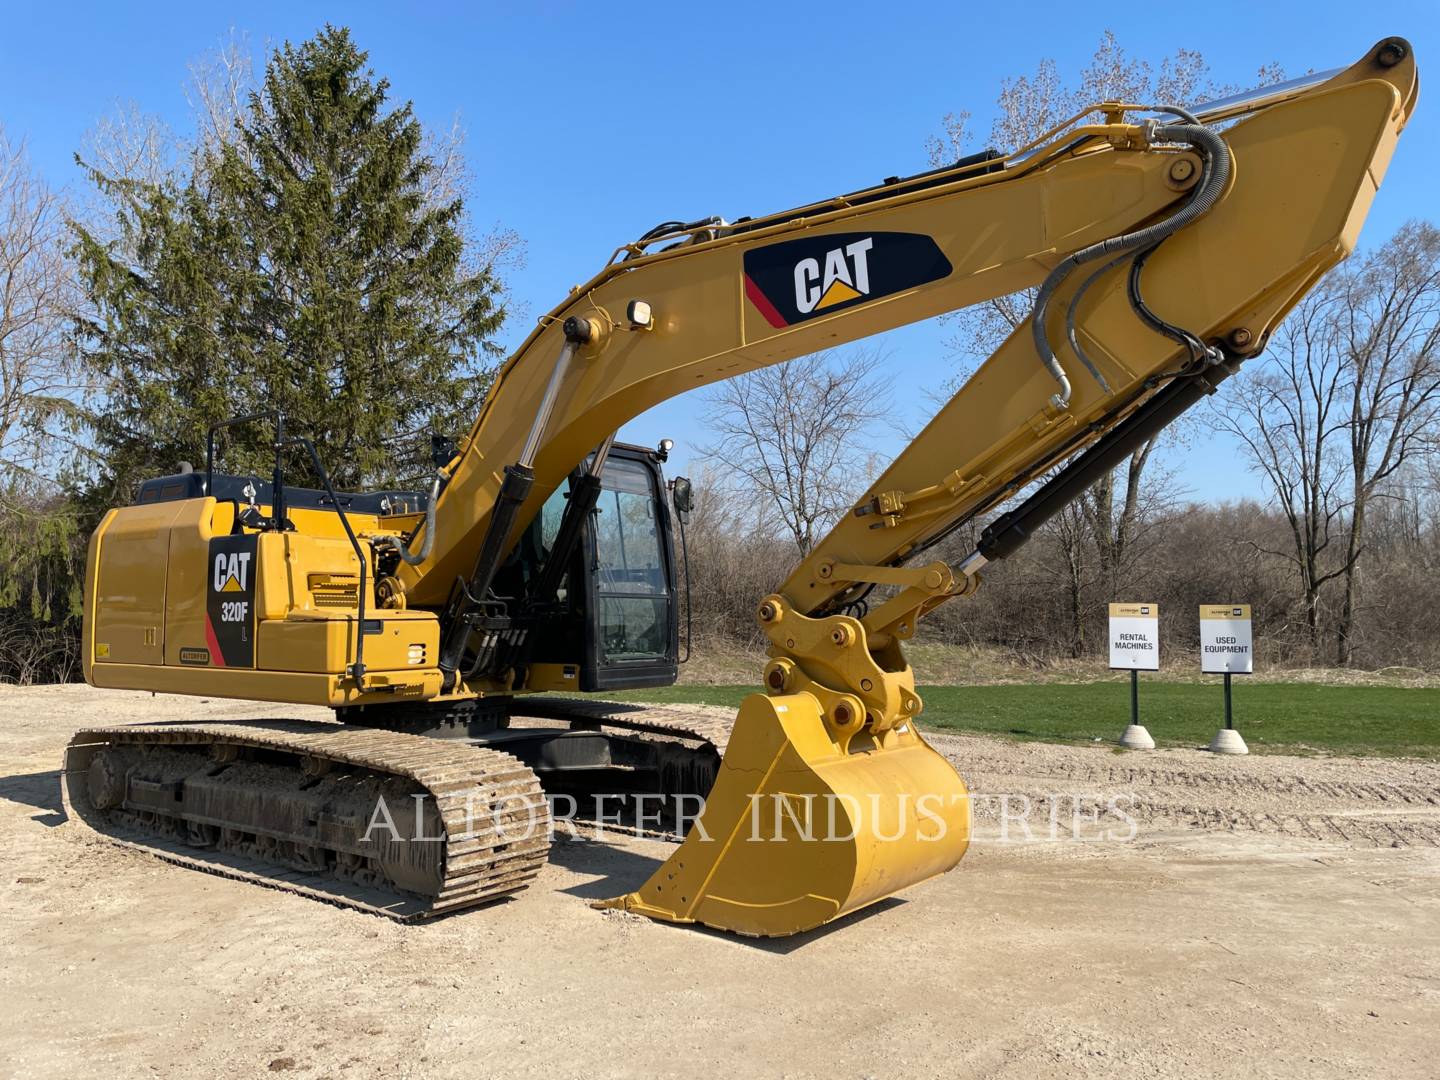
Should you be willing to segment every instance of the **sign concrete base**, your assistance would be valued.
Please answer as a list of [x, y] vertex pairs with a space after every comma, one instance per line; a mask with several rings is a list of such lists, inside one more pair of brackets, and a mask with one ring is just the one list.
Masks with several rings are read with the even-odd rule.
[[1140, 750], [1155, 750], [1155, 744], [1147, 729], [1142, 725], [1131, 724], [1126, 728], [1119, 741], [1120, 746], [1127, 749]]
[[1240, 755], [1248, 754], [1248, 747], [1238, 731], [1230, 728], [1222, 728], [1217, 733], [1208, 748], [1213, 753]]

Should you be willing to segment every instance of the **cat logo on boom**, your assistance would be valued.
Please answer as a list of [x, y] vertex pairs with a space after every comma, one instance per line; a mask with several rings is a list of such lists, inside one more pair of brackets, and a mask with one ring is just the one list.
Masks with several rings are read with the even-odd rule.
[[800, 312], [806, 313], [869, 295], [870, 289], [867, 255], [874, 245], [873, 237], [866, 237], [847, 245], [828, 250], [822, 261], [812, 257], [803, 258], [797, 263], [794, 271], [796, 306]]
[[942, 279], [952, 272], [951, 264], [930, 236], [910, 233], [878, 232], [870, 233], [836, 233], [777, 243], [744, 253], [744, 289], [749, 300], [772, 327], [781, 328]]

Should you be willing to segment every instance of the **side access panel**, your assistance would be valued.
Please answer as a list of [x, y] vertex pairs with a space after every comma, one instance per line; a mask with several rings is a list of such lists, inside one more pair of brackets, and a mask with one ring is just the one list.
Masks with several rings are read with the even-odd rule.
[[170, 531], [184, 504], [177, 503], [129, 507], [109, 514], [91, 539], [84, 649], [87, 674], [109, 662], [160, 666], [164, 661], [164, 636], [167, 589], [167, 557]]

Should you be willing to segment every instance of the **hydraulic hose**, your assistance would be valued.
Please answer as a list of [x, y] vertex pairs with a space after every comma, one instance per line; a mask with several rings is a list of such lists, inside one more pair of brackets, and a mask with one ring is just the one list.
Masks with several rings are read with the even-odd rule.
[[1109, 394], [1111, 389], [1106, 379], [1079, 343], [1076, 328], [1076, 321], [1079, 304], [1090, 287], [1109, 270], [1135, 255], [1126, 250], [1090, 273], [1081, 284], [1073, 296], [1066, 312], [1066, 338], [1071, 348], [1104, 393]]
[[1208, 213], [1218, 201], [1231, 176], [1231, 158], [1225, 141], [1202, 124], [1151, 124], [1151, 141], [1187, 144], [1197, 149], [1206, 160], [1205, 174], [1189, 200], [1175, 213], [1161, 222], [1093, 244], [1069, 256], [1054, 268], [1040, 287], [1031, 316], [1033, 338], [1040, 358], [1060, 388], [1050, 401], [1057, 408], [1067, 407], [1072, 392], [1069, 378], [1049, 342], [1046, 330], [1048, 310], [1057, 289], [1076, 268], [1089, 262], [1149, 248]]
[[1193, 334], [1183, 328], [1166, 322], [1154, 313], [1145, 302], [1140, 289], [1141, 276], [1145, 263], [1156, 248], [1152, 247], [1137, 254], [1131, 264], [1128, 280], [1128, 296], [1131, 307], [1145, 325], [1156, 332], [1185, 346], [1195, 362], [1213, 361], [1211, 351]]
[[430, 489], [423, 528], [424, 532], [422, 544], [418, 551], [410, 551], [405, 540], [397, 537], [383, 536], [375, 539], [375, 547], [393, 549], [406, 564], [415, 566], [427, 559], [432, 550], [435, 530], [436, 507], [444, 474], [437, 470]]

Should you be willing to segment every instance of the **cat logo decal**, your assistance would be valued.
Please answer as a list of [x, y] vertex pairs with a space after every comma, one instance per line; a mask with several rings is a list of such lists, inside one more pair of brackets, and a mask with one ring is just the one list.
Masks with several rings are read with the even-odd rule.
[[772, 244], [744, 254], [744, 286], [747, 297], [771, 326], [781, 328], [942, 279], [953, 271], [950, 263], [931, 237], [921, 234], [880, 232], [872, 233], [837, 233]]

